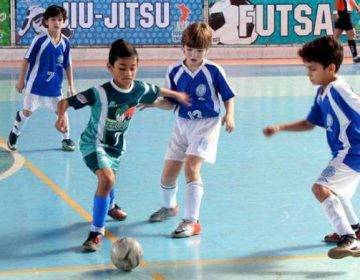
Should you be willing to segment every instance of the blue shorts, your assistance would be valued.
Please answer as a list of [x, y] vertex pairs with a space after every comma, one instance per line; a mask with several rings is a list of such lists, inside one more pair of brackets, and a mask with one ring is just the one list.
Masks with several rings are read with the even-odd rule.
[[118, 170], [120, 162], [120, 157], [116, 158], [109, 155], [104, 151], [96, 151], [83, 157], [83, 159], [86, 164], [95, 174], [98, 169], [110, 168], [114, 171], [114, 173]]

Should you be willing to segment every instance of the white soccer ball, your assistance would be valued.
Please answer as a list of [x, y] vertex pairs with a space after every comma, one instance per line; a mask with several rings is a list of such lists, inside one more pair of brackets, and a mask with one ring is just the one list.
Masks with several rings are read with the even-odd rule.
[[111, 248], [111, 259], [113, 264], [119, 269], [123, 271], [129, 272], [133, 269], [137, 267], [140, 263], [143, 257], [143, 250], [141, 246], [138, 241], [132, 238], [126, 237], [116, 241]]
[[252, 5], [249, 0], [219, 0], [209, 5], [209, 24], [213, 31], [213, 44], [236, 44], [247, 45], [253, 43], [256, 39], [258, 35], [255, 31], [255, 17], [253, 17], [252, 22], [248, 23], [242, 23], [246, 25], [246, 35], [240, 34], [240, 27], [240, 19], [239, 12], [240, 14], [239, 7], [242, 5]]

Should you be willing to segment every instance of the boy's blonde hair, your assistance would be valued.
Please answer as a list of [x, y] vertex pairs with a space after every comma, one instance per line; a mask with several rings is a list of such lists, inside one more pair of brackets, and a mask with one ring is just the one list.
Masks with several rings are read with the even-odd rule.
[[211, 47], [212, 41], [212, 31], [210, 27], [206, 23], [200, 22], [196, 22], [191, 24], [183, 31], [181, 42], [181, 43], [184, 47], [185, 45], [191, 48], [202, 49], [207, 49]]

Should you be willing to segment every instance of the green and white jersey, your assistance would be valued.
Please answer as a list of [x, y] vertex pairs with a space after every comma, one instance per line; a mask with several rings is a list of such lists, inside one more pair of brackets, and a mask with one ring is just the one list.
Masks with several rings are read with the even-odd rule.
[[124, 136], [128, 129], [130, 121], [135, 112], [136, 105], [140, 103], [150, 104], [154, 102], [158, 96], [160, 90], [157, 86], [140, 81], [134, 80], [130, 89], [126, 89], [119, 88], [112, 80], [106, 83], [79, 93], [72, 97], [68, 98], [69, 105], [77, 109], [79, 109], [87, 105], [91, 107], [91, 114], [90, 119], [86, 128], [81, 135], [80, 142], [80, 150], [84, 157], [94, 152], [106, 152], [111, 156], [116, 158], [121, 156], [125, 150], [126, 145]]

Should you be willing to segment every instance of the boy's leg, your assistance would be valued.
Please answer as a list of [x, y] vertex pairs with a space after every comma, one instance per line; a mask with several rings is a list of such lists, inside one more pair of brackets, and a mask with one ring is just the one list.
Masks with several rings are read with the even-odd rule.
[[175, 238], [189, 237], [195, 235], [200, 234], [201, 228], [199, 221], [200, 209], [204, 190], [200, 172], [204, 159], [197, 156], [188, 155], [185, 160], [185, 165], [184, 169], [187, 182], [185, 193], [185, 205], [183, 217], [183, 221], [179, 225], [172, 233], [171, 236]]
[[[353, 208], [352, 204], [351, 199], [342, 196], [338, 196], [339, 200], [340, 200], [345, 212], [347, 218], [358, 239], [360, 238], [360, 227], [358, 218]], [[334, 243], [336, 243], [340, 241], [340, 235], [335, 232], [334, 233], [326, 235], [324, 239], [325, 242]]]
[[102, 238], [105, 232], [105, 221], [107, 213], [108, 213], [110, 198], [109, 194], [115, 182], [115, 176], [111, 168], [102, 168], [95, 171], [98, 178], [98, 185], [97, 190], [94, 197], [93, 204], [93, 221], [91, 226], [90, 233], [88, 239], [84, 243], [82, 247], [84, 252], [93, 252], [98, 250], [101, 248]]
[[360, 257], [360, 245], [356, 237], [355, 233], [350, 224], [347, 218], [342, 204], [339, 198], [327, 187], [317, 183], [312, 188], [313, 192], [316, 197], [321, 203], [328, 219], [340, 237], [340, 241], [338, 242], [336, 247], [328, 251], [328, 255], [330, 258], [337, 259], [343, 258], [349, 256]]
[[[71, 140], [70, 135], [70, 126], [68, 114], [69, 113], [65, 112], [65, 117], [67, 121], [68, 126], [68, 130], [66, 132], [62, 133], [63, 138], [62, 143], [62, 149], [65, 151], [74, 151], [75, 149], [75, 145], [73, 141]], [[45, 108], [49, 108], [51, 110], [56, 114], [57, 114], [57, 105], [60, 100], [61, 100], [61, 96], [57, 96], [59, 97], [45, 97], [43, 100], [43, 105]]]
[[360, 61], [360, 56], [358, 56], [356, 41], [355, 40], [356, 36], [355, 29], [351, 29], [346, 31], [348, 38], [348, 43], [353, 59], [353, 60], [355, 63], [359, 63]]
[[113, 187], [109, 195], [109, 209], [107, 213], [110, 217], [114, 219], [114, 220], [121, 221], [125, 220], [127, 218], [127, 214], [115, 203], [115, 192], [114, 187]]
[[33, 112], [24, 109], [22, 110], [17, 112], [13, 126], [10, 132], [9, 137], [7, 143], [9, 149], [12, 150], [16, 150], [17, 148], [17, 144], [16, 146], [17, 139], [20, 135], [26, 124], [32, 113]]
[[178, 190], [176, 182], [179, 174], [183, 165], [183, 161], [166, 160], [162, 175], [160, 187], [160, 191], [162, 203], [162, 207], [157, 211], [152, 214], [149, 218], [149, 222], [161, 222], [170, 217], [177, 215], [178, 211], [177, 198], [177, 194]]
[[17, 112], [14, 124], [9, 136], [8, 142], [7, 142], [9, 149], [14, 150], [18, 149], [17, 148], [16, 144], [18, 136], [20, 135], [32, 113], [36, 111], [41, 104], [41, 96], [29, 93], [25, 93], [23, 104], [23, 108], [22, 110]]

